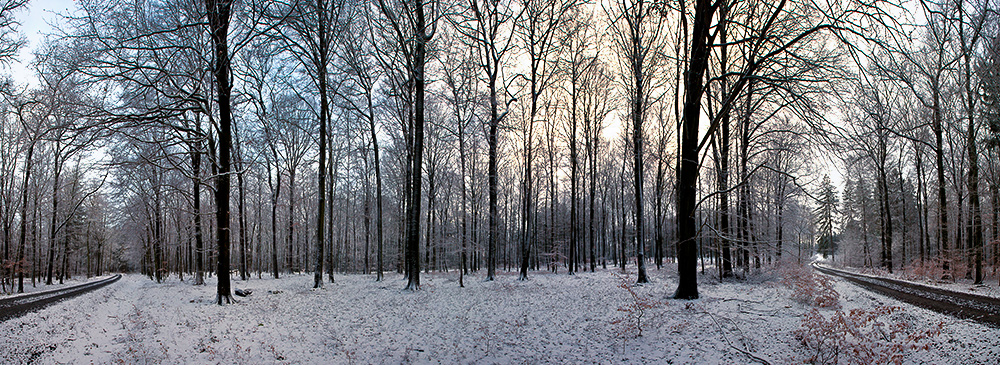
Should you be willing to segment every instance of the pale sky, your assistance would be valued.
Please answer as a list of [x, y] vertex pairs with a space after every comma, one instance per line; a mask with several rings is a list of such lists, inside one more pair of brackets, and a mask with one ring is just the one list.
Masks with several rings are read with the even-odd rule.
[[33, 51], [43, 42], [44, 34], [52, 32], [52, 27], [48, 24], [59, 19], [54, 13], [67, 13], [76, 8], [75, 0], [31, 0], [27, 6], [27, 11], [22, 10], [16, 15], [20, 22], [19, 32], [27, 38], [27, 44], [21, 50], [17, 59], [8, 70], [2, 72], [9, 72], [18, 83], [23, 84], [28, 83], [32, 85], [36, 84], [34, 73], [29, 67], [34, 58]]

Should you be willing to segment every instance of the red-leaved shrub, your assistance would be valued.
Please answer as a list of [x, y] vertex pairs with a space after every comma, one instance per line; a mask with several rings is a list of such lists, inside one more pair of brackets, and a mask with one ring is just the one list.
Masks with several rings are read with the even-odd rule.
[[885, 364], [889, 363], [901, 364], [909, 351], [927, 350], [930, 345], [930, 339], [940, 334], [943, 321], [924, 329], [915, 329], [908, 321], [891, 318], [894, 313], [904, 312], [903, 308], [891, 306], [880, 306], [871, 310], [855, 309], [845, 312], [837, 310], [828, 318], [814, 308], [802, 318], [802, 328], [796, 331], [795, 335], [808, 350], [808, 355], [803, 361], [814, 364]]
[[821, 275], [815, 273], [811, 270], [799, 265], [787, 264], [782, 267], [782, 283], [792, 290], [792, 298], [808, 305], [825, 308], [828, 307], [839, 307], [839, 294], [833, 287], [833, 283], [828, 277]]
[[629, 295], [627, 301], [616, 310], [625, 314], [624, 316], [613, 320], [610, 324], [618, 326], [617, 334], [621, 337], [626, 338], [632, 334], [637, 338], [642, 336], [643, 324], [643, 320], [648, 310], [654, 309], [665, 303], [655, 300], [650, 296], [637, 293], [633, 287], [632, 280], [627, 276], [621, 276], [614, 274], [619, 280], [618, 287], [624, 289]]

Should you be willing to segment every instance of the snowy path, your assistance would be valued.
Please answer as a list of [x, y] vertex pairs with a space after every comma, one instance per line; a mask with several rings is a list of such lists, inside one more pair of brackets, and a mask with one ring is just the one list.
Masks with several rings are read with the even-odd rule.
[[92, 291], [113, 283], [120, 279], [122, 275], [116, 275], [108, 278], [63, 288], [39, 292], [0, 299], [0, 322], [19, 316], [32, 311], [38, 310], [54, 303]]
[[908, 303], [958, 317], [973, 319], [1000, 328], [1000, 299], [968, 293], [947, 290], [910, 282], [881, 277], [848, 272], [814, 264], [813, 267], [826, 274], [842, 277], [864, 288], [896, 298]]

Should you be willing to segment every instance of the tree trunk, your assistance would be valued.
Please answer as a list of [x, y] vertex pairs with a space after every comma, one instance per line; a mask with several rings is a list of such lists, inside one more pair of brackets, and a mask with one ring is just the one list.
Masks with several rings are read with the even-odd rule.
[[53, 158], [53, 173], [52, 208], [49, 232], [49, 242], [47, 259], [46, 280], [46, 285], [53, 285], [53, 266], [57, 231], [56, 226], [59, 200], [58, 187], [59, 187], [62, 164], [60, 161], [60, 142], [56, 140]]
[[[26, 238], [28, 215], [27, 217], [28, 199], [28, 186], [33, 165], [33, 158], [35, 146], [35, 140], [31, 140], [28, 149], [25, 159], [25, 167], [23, 170], [23, 180], [21, 192], [20, 224], [18, 256], [17, 266], [18, 264], [18, 293], [24, 293], [24, 274], [26, 270], [25, 265]], [[19, 119], [21, 114], [19, 111]]]
[[468, 216], [467, 205], [468, 203], [466, 177], [466, 150], [464, 128], [464, 121], [456, 105], [456, 116], [458, 119], [458, 129], [460, 168], [461, 212], [461, 266], [459, 272], [459, 283], [460, 287], [464, 287], [464, 276], [468, 274], [467, 254], [468, 246]]
[[709, 46], [707, 41], [711, 21], [714, 16], [714, 9], [709, 0], [696, 0], [690, 58], [685, 83], [685, 97], [682, 134], [681, 159], [678, 180], [677, 217], [678, 225], [678, 287], [674, 295], [674, 299], [695, 299], [699, 297], [697, 286], [697, 255], [696, 248], [697, 224], [695, 214], [697, 194], [698, 156], [698, 136], [704, 73], [708, 65]]
[[[238, 218], [240, 240], [239, 244], [240, 248], [239, 260], [241, 280], [245, 281], [248, 280], [248, 268], [247, 257], [248, 243], [246, 213], [246, 187], [245, 183], [241, 149], [237, 148], [237, 160], [236, 164], [239, 195], [238, 205], [239, 219]], [[234, 124], [234, 131], [239, 131]], [[236, 140], [239, 141], [238, 135]]]
[[268, 171], [268, 184], [272, 191], [271, 208], [271, 257], [272, 275], [275, 280], [279, 278], [278, 256], [277, 225], [278, 201], [280, 196], [281, 178], [281, 172], [277, 162], [277, 154], [272, 145], [271, 150], [275, 159], [274, 172], [276, 183], [272, 185], [271, 171]]
[[419, 225], [421, 198], [421, 186], [424, 128], [425, 63], [426, 49], [426, 43], [430, 38], [426, 31], [426, 24], [423, 0], [414, 0], [416, 42], [414, 48], [413, 79], [415, 83], [414, 88], [414, 110], [413, 163], [411, 168], [410, 197], [407, 218], [407, 227], [406, 252], [408, 282], [406, 288], [408, 290], [416, 290], [420, 288], [419, 271]]
[[162, 231], [163, 227], [162, 208], [162, 170], [158, 171], [156, 181], [152, 181], [154, 193], [153, 231], [153, 236], [152, 255], [154, 275], [156, 279], [157, 283], [161, 283], [163, 278], [162, 275], [165, 270], [163, 259], [163, 236]]
[[[570, 165], [571, 169], [570, 180], [571, 189], [570, 200], [571, 204], [569, 225], [570, 231], [570, 240], [569, 244], [573, 252], [578, 245], [579, 240], [578, 213], [578, 161], [577, 130], [575, 82], [574, 85], [574, 92], [572, 96], [572, 110], [570, 120], [571, 125], [569, 146], [570, 150]], [[594, 272], [594, 266], [593, 257], [591, 254], [590, 261], [591, 272]], [[553, 248], [553, 254], [555, 251], [555, 242], [550, 242]], [[555, 254], [551, 258], [555, 260]]]
[[[193, 211], [193, 218], [195, 245], [194, 259], [195, 267], [195, 285], [204, 285], [204, 246], [202, 228], [201, 203], [201, 195], [200, 191], [201, 179], [201, 163], [200, 140], [202, 137], [200, 134], [196, 136], [197, 140], [190, 145], [190, 150], [193, 176], [192, 177]], [[200, 127], [197, 128], [200, 133]], [[200, 121], [197, 122], [200, 126]]]
[[380, 162], [379, 147], [374, 116], [374, 111], [371, 94], [369, 93], [367, 98], [368, 108], [368, 115], [371, 137], [373, 145], [373, 151], [376, 186], [376, 212], [377, 216], [376, 225], [377, 267], [376, 281], [383, 280], [384, 265], [383, 256], [383, 217], [382, 180]]
[[[730, 236], [729, 207], [729, 160], [731, 144], [730, 135], [730, 110], [722, 110], [720, 134], [721, 154], [719, 161], [720, 169], [718, 175], [719, 207], [720, 217], [719, 221], [720, 241], [722, 259], [721, 278], [728, 278], [733, 276], [733, 269]], [[722, 0], [720, 10], [720, 42], [726, 45], [728, 32], [727, 21], [729, 8], [728, 1]], [[723, 74], [728, 71], [727, 65], [728, 57], [728, 46], [722, 45], [720, 61]], [[727, 79], [723, 78], [721, 82], [724, 93], [722, 99], [727, 99], [729, 95]]]
[[939, 240], [941, 249], [943, 275], [943, 279], [948, 280], [952, 279], [950, 264], [950, 257], [948, 245], [948, 219], [946, 185], [943, 158], [944, 153], [943, 146], [943, 136], [942, 115], [940, 101], [940, 92], [937, 80], [935, 77], [932, 87], [933, 107], [932, 111], [933, 119], [932, 127], [935, 138], [935, 160], [937, 169], [938, 217]]
[[497, 84], [496, 75], [492, 74], [489, 81], [490, 105], [490, 118], [488, 140], [488, 187], [489, 211], [487, 261], [487, 281], [493, 281], [496, 273], [498, 237], [499, 233], [498, 198], [498, 129], [500, 121], [498, 116], [497, 93]]
[[285, 253], [286, 263], [286, 269], [290, 273], [295, 272], [294, 247], [294, 232], [295, 214], [294, 216], [296, 198], [295, 193], [295, 184], [296, 166], [289, 166], [288, 201], [289, 201], [288, 208], [286, 242], [287, 249]]
[[218, 250], [218, 263], [217, 268], [218, 282], [216, 303], [220, 305], [232, 302], [230, 280], [230, 257], [229, 253], [230, 239], [230, 174], [230, 152], [232, 144], [232, 127], [230, 69], [230, 57], [228, 49], [228, 31], [231, 12], [231, 3], [227, 1], [205, 0], [207, 15], [214, 47], [214, 55], [215, 63], [213, 70], [217, 87], [219, 118], [219, 144], [218, 148], [219, 166], [215, 190]]
[[316, 4], [317, 26], [318, 63], [316, 66], [319, 92], [320, 96], [320, 109], [319, 124], [320, 124], [318, 173], [317, 232], [314, 278], [314, 288], [322, 287], [323, 266], [325, 257], [324, 253], [325, 241], [324, 231], [326, 207], [326, 172], [327, 144], [327, 128], [329, 113], [329, 105], [327, 91], [327, 70], [329, 47], [330, 42], [327, 32], [327, 25], [328, 9], [325, 4], [324, 0], [318, 0]]
[[914, 150], [916, 170], [917, 180], [917, 206], [919, 233], [919, 254], [921, 267], [924, 265], [927, 254], [928, 235], [927, 224], [927, 213], [926, 192], [924, 184], [924, 179], [922, 157], [923, 154], [918, 141], [914, 141]]

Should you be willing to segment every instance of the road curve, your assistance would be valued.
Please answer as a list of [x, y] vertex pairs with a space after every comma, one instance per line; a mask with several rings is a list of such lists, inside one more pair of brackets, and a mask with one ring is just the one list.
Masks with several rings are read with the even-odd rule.
[[904, 281], [887, 278], [858, 274], [813, 264], [814, 269], [826, 274], [840, 277], [872, 291], [892, 297], [911, 304], [960, 318], [974, 320], [1000, 328], [1000, 299], [991, 297], [942, 289]]
[[32, 311], [38, 310], [56, 302], [95, 290], [115, 282], [121, 278], [120, 274], [109, 278], [65, 288], [23, 295], [11, 298], [0, 299], [0, 322], [15, 318]]

